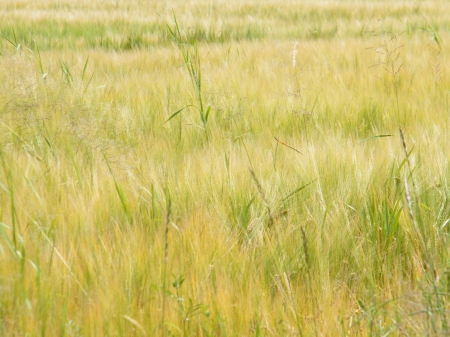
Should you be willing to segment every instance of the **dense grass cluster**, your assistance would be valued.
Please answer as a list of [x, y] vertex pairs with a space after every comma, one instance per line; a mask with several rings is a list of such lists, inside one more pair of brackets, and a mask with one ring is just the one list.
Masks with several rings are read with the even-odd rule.
[[450, 334], [450, 164], [449, 74], [450, 4], [445, 1], [207, 1], [23, 1], [4, 1], [0, 13], [0, 331], [1, 336], [409, 336], [421, 335], [444, 336]]

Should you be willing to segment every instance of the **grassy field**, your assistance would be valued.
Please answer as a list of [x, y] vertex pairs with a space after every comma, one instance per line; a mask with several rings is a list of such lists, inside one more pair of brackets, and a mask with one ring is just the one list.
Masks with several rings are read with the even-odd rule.
[[450, 332], [450, 101], [450, 3], [446, 1], [255, 1], [200, 1], [2, 0], [0, 8], [0, 295], [0, 336], [448, 336]]

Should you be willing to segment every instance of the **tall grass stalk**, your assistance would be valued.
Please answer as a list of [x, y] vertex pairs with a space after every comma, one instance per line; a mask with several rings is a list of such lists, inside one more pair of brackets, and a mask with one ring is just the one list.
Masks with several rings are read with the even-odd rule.
[[[202, 89], [202, 74], [201, 63], [197, 41], [195, 36], [190, 39], [180, 26], [174, 13], [173, 15], [174, 26], [173, 28], [167, 23], [167, 27], [174, 40], [178, 45], [181, 52], [184, 64], [188, 72], [191, 82], [196, 94], [197, 102], [197, 106], [194, 106], [199, 112], [203, 127], [206, 131], [208, 120], [211, 110], [211, 106], [208, 106], [205, 110]], [[172, 119], [176, 115], [184, 109], [180, 109], [172, 115], [168, 120]], [[193, 38], [193, 42], [189, 41]]]
[[[450, 201], [449, 120], [448, 17], [450, 1], [432, 0], [414, 6], [404, 2], [374, 1], [246, 1], [240, 2], [187, 0], [172, 2], [173, 12], [164, 1], [151, 0], [143, 7], [141, 1], [76, 1], [70, 6], [53, 6], [50, 1], [6, 0], [0, 12], [0, 203], [0, 336], [300, 336], [449, 336], [450, 281], [449, 266]], [[403, 32], [391, 41], [391, 34], [373, 36], [364, 33], [373, 18], [382, 18], [386, 32]], [[365, 46], [379, 47], [378, 52], [362, 53]], [[173, 18], [168, 26], [156, 13]], [[379, 81], [369, 66], [378, 64]], [[434, 19], [428, 28], [423, 15]], [[384, 55], [383, 40], [392, 56]], [[185, 122], [197, 124], [197, 128], [184, 127]]]
[[163, 296], [162, 315], [161, 324], [162, 333], [164, 336], [167, 334], [166, 327], [166, 315], [167, 283], [167, 279], [169, 251], [169, 237], [168, 239], [169, 232], [169, 228], [171, 212], [171, 200], [167, 187], [166, 190], [166, 214], [164, 236], [164, 250], [163, 273], [163, 284], [162, 288]]
[[273, 217], [271, 208], [269, 203], [267, 199], [264, 191], [262, 187], [253, 170], [250, 170], [251, 176], [254, 182], [267, 210], [267, 214], [269, 219], [268, 223], [268, 227], [271, 227], [274, 223], [274, 219]]

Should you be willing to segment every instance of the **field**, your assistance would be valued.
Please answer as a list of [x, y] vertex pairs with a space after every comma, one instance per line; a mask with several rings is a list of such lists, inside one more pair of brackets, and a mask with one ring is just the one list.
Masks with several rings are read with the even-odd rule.
[[1, 0], [0, 17], [0, 336], [448, 336], [450, 332], [450, 54], [450, 1], [367, 1], [219, 0], [201, 1]]

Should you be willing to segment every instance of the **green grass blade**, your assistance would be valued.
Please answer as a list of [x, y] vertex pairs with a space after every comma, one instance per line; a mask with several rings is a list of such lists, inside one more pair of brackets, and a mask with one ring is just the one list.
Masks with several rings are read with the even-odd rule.
[[175, 117], [185, 109], [189, 106], [186, 106], [182, 108], [171, 115], [163, 124], [167, 123], [169, 121]]
[[391, 137], [395, 135], [389, 134], [381, 134], [383, 135], [378, 135], [369, 137], [361, 140], [359, 141], [362, 142], [367, 141], [379, 138]]
[[88, 56], [84, 65], [82, 73], [82, 80], [84, 80], [84, 78], [87, 68], [89, 60], [89, 56]]
[[8, 237], [3, 227], [10, 229], [7, 225], [1, 222], [0, 223], [0, 233], [6, 242], [7, 245], [14, 257], [17, 258], [17, 253], [14, 247], [14, 245]]
[[211, 106], [208, 106], [208, 108], [206, 112], [206, 116], [205, 117], [207, 123], [209, 116], [211, 110]]
[[316, 179], [312, 180], [314, 181], [309, 182], [309, 183], [299, 187], [281, 199], [280, 202], [283, 202], [289, 199], [299, 192], [307, 187], [316, 181], [318, 180]]
[[126, 198], [122, 188], [115, 178], [114, 174], [110, 165], [109, 162], [104, 154], [103, 155], [103, 156], [107, 164], [109, 170], [113, 178], [114, 183], [116, 190], [117, 193], [122, 205], [128, 223], [130, 224], [131, 222], [131, 214], [127, 204]]

